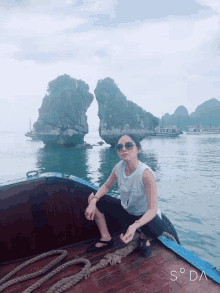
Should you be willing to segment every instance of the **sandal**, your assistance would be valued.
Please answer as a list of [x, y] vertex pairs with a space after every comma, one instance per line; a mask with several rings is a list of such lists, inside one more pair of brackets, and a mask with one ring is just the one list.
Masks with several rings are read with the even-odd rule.
[[[141, 253], [143, 257], [147, 258], [151, 253], [152, 252], [151, 247], [151, 245], [147, 246], [146, 243], [147, 239], [143, 239], [139, 238], [140, 247], [139, 248]], [[142, 243], [142, 247], [141, 245]]]
[[[96, 252], [101, 251], [105, 249], [110, 248], [113, 246], [114, 242], [114, 241], [112, 238], [110, 241], [106, 241], [100, 240], [94, 244], [90, 245], [87, 249], [86, 253]], [[97, 247], [94, 245], [98, 243], [104, 243], [107, 245], [103, 245], [102, 247]]]

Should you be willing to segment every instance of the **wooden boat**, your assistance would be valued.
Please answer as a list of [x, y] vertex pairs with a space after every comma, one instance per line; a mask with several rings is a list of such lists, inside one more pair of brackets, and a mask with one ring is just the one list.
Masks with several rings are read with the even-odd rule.
[[165, 127], [157, 126], [154, 131], [151, 135], [152, 136], [169, 137], [176, 137], [183, 133], [180, 129], [175, 126], [167, 126]]
[[200, 122], [200, 124], [192, 126], [187, 126], [187, 134], [194, 134], [198, 135], [205, 134], [220, 134], [220, 126], [211, 126], [211, 125], [208, 127], [203, 127]]
[[32, 140], [40, 140], [35, 131], [32, 130], [32, 131], [25, 133], [25, 136], [28, 137], [32, 138]]
[[31, 140], [40, 140], [38, 136], [37, 135], [36, 131], [35, 130], [31, 128], [31, 119], [30, 122], [30, 131], [26, 133], [25, 134], [26, 137], [29, 137], [33, 139]]
[[[85, 181], [72, 175], [56, 172], [40, 174], [36, 171], [27, 172], [27, 178], [9, 182], [0, 186], [0, 292], [33, 292], [26, 289], [36, 283], [42, 276], [37, 277], [11, 285], [4, 289], [4, 285], [1, 280], [11, 271], [34, 256], [53, 250], [67, 250], [67, 256], [59, 263], [53, 269], [66, 262], [73, 261], [82, 256], [90, 261], [93, 265], [99, 263], [107, 253], [126, 247], [120, 241], [118, 236], [124, 228], [110, 213], [106, 218], [109, 231], [115, 240], [113, 248], [98, 253], [86, 255], [87, 246], [101, 237], [94, 221], [88, 221], [85, 217], [85, 210], [88, 204], [88, 197], [91, 192], [96, 192], [97, 188]], [[179, 244], [161, 235], [157, 240], [152, 241], [152, 253], [149, 258], [138, 257], [137, 251], [133, 251], [114, 266], [109, 265], [91, 274], [88, 279], [82, 279], [76, 286], [68, 288], [65, 292], [145, 292], [219, 292], [220, 276], [220, 271], [207, 262], [202, 260]], [[64, 282], [67, 282], [67, 277], [78, 274], [82, 267], [78, 265], [72, 265], [56, 274], [34, 291], [40, 293], [47, 292], [58, 280], [65, 278]], [[28, 273], [33, 273], [42, 268], [57, 257], [54, 254], [31, 264], [15, 274], [16, 278]], [[174, 228], [164, 214], [163, 219], [169, 233], [180, 243]], [[113, 201], [118, 202], [116, 198], [106, 195]], [[199, 280], [193, 282], [196, 275]], [[64, 292], [55, 290], [50, 292]]]

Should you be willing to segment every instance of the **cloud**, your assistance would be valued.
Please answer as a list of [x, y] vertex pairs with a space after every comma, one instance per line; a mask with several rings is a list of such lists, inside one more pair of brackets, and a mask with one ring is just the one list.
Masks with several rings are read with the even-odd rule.
[[57, 17], [46, 15], [39, 15], [41, 14], [34, 15], [26, 13], [18, 14], [13, 14], [7, 17], [7, 19], [5, 20], [3, 28], [4, 28], [12, 38], [18, 35], [21, 37], [32, 37], [40, 35], [47, 35], [52, 33], [54, 34], [58, 34], [67, 29], [73, 29], [78, 26], [87, 22], [87, 20], [76, 16], [66, 17], [63, 16]]
[[203, 77], [198, 75], [199, 74], [193, 74], [191, 75], [186, 75], [186, 80], [191, 81], [199, 81], [203, 80]]
[[109, 50], [104, 48], [102, 49], [97, 50], [94, 54], [102, 58], [110, 58], [108, 51]]
[[20, 50], [18, 46], [14, 44], [9, 44], [5, 43], [7, 44], [1, 44], [0, 47], [0, 58], [13, 58], [14, 53]]
[[[114, 1], [114, 5], [109, 5], [109, 9], [103, 13], [103, 11], [99, 13], [95, 13], [90, 16], [94, 18], [94, 25], [101, 26], [120, 26], [121, 23], [125, 26], [129, 26], [140, 23], [144, 21], [148, 21], [150, 20], [154, 22], [167, 18], [171, 19], [177, 17], [194, 17], [198, 19], [198, 13], [204, 12], [210, 17], [210, 12], [201, 5], [192, 0], [186, 0], [182, 1], [170, 0], [162, 1], [164, 0], [139, 0], [133, 1], [122, 0], [118, 1]], [[115, 15], [110, 15], [110, 12]]]
[[[1, 65], [0, 74], [2, 98], [19, 103], [25, 106], [25, 99], [28, 99], [27, 108], [32, 97], [36, 100], [34, 104], [40, 106], [47, 89], [48, 82], [63, 74], [68, 74], [74, 78], [81, 79], [89, 84], [92, 93], [95, 88], [98, 80], [107, 77], [113, 78], [127, 98], [134, 101], [152, 114], [161, 117], [162, 112], [168, 112], [172, 114], [180, 104], [186, 106], [189, 112], [194, 111], [197, 106], [207, 99], [218, 96], [217, 80], [220, 76], [218, 65], [220, 60], [218, 54], [213, 55], [213, 43], [218, 39], [219, 31], [219, 16], [216, 12], [211, 16], [196, 14], [180, 17], [176, 16], [168, 18], [149, 20], [142, 22], [135, 22], [122, 25], [124, 19], [119, 17], [120, 6], [114, 7], [115, 3], [110, 1], [55, 1], [50, 5], [45, 1], [43, 6], [37, 6], [35, 1], [28, 9], [28, 1], [23, 1], [23, 9], [1, 10], [0, 14], [2, 21], [0, 25], [1, 43], [0, 50]], [[121, 24], [113, 27], [94, 26], [92, 15], [99, 20], [98, 14], [110, 19], [106, 26], [116, 20]], [[23, 116], [30, 114], [34, 122], [38, 116], [38, 106], [24, 110]], [[185, 14], [195, 11], [206, 6], [196, 6], [187, 7]], [[124, 2], [124, 10], [130, 6]], [[170, 11], [177, 11], [170, 7]], [[151, 8], [155, 8], [155, 2]], [[94, 115], [94, 109], [90, 113]]]
[[23, 14], [19, 16], [15, 15], [11, 18], [11, 23], [8, 19], [4, 25], [5, 37], [10, 42], [14, 40], [15, 46], [21, 48], [14, 55], [17, 60], [34, 60], [37, 62], [57, 62], [63, 60], [71, 60], [75, 59], [88, 60], [96, 56], [109, 58], [121, 68], [134, 67], [143, 67], [146, 61], [146, 68], [149, 64], [156, 64], [160, 65], [160, 58], [166, 55], [193, 51], [204, 44], [208, 42], [215, 36], [219, 28], [218, 16], [214, 16], [204, 20], [194, 21], [164, 21], [160, 23], [146, 23], [130, 28], [115, 28], [106, 31], [94, 29], [90, 31], [78, 33], [74, 32], [74, 28], [87, 22], [87, 19], [77, 18], [50, 17], [45, 15], [32, 17]]
[[200, 4], [211, 8], [216, 12], [219, 14], [220, 12], [220, 1], [218, 0], [195, 0], [196, 2]]
[[57, 7], [63, 7], [67, 5], [72, 5], [73, 1], [69, 0], [52, 0], [54, 1], [48, 0], [0, 0], [0, 8], [3, 8], [8, 10], [13, 9], [23, 9], [28, 8], [28, 9], [32, 8], [36, 8], [40, 6], [44, 6], [46, 9], [48, 6]]
[[86, 23], [88, 19], [83, 19], [77, 16], [70, 16], [66, 17], [62, 16], [55, 16], [26, 13], [20, 13], [16, 12], [10, 14], [2, 13], [2, 17], [3, 21], [1, 25], [0, 32], [4, 41], [1, 45], [0, 54], [3, 56], [11, 56], [13, 52], [16, 60], [34, 60], [37, 62], [55, 62], [60, 59], [61, 60], [72, 59], [78, 49], [74, 50], [73, 45], [74, 41], [72, 38], [69, 42], [67, 35], [65, 42], [67, 43], [61, 43], [63, 38], [63, 34], [65, 35], [68, 30], [74, 30], [76, 27]]
[[93, 0], [85, 1], [86, 0], [80, 2], [80, 4], [81, 4], [77, 11], [83, 12], [87, 11], [93, 13], [97, 12], [102, 13], [106, 13], [107, 11], [110, 13], [114, 12], [115, 9], [114, 9], [117, 4], [118, 0]]

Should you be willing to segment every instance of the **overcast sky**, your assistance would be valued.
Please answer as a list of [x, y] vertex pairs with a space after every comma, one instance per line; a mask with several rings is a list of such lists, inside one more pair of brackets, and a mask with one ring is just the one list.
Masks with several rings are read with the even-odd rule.
[[[220, 99], [220, 0], [93, 0], [0, 0], [0, 130], [28, 130], [30, 116], [33, 124], [38, 118], [38, 109], [46, 92], [48, 82], [63, 74], [67, 74], [74, 78], [84, 80], [89, 86], [93, 94], [98, 80], [107, 77], [112, 77], [126, 97], [158, 117], [166, 113], [173, 114], [178, 106], [185, 105], [190, 115], [198, 105], [212, 98]], [[98, 108], [95, 100], [87, 112], [90, 130], [98, 128], [99, 120], [97, 116]]]

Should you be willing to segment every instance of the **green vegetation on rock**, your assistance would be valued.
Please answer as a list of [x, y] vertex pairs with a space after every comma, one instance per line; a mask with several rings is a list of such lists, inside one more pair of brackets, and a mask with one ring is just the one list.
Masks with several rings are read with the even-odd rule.
[[128, 100], [125, 96], [120, 90], [114, 81], [114, 80], [109, 77], [98, 81], [95, 91], [95, 95], [99, 106], [98, 115], [100, 119], [100, 124], [99, 131], [101, 138], [112, 145], [113, 145], [120, 135], [126, 132], [135, 135], [140, 141], [151, 132], [159, 123], [159, 119], [153, 116], [151, 113], [147, 112], [142, 108], [133, 102]]
[[203, 127], [204, 126], [210, 126], [220, 125], [220, 103], [217, 99], [212, 99], [206, 101], [197, 107], [195, 111], [189, 115], [187, 109], [183, 106], [179, 106], [174, 113], [175, 114], [170, 115], [167, 113], [164, 115], [162, 120], [160, 120], [160, 125], [163, 124], [163, 126], [169, 126], [174, 125], [178, 126], [178, 123], [180, 129], [185, 131], [187, 130], [187, 126], [191, 126], [196, 125], [201, 123]]
[[[47, 93], [43, 99], [41, 108], [39, 110], [39, 117], [37, 121], [33, 126], [37, 133], [38, 132], [44, 133], [45, 143], [47, 140], [46, 135], [51, 133], [51, 131], [60, 130], [59, 139], [62, 138], [63, 132], [68, 130], [72, 130], [72, 135], [78, 135], [83, 138], [88, 132], [88, 128], [86, 112], [93, 100], [93, 95], [89, 91], [89, 87], [84, 81], [75, 79], [65, 74], [66, 75], [58, 76], [56, 79], [49, 82], [47, 90]], [[65, 132], [65, 139], [62, 139], [66, 142], [68, 136]]]

